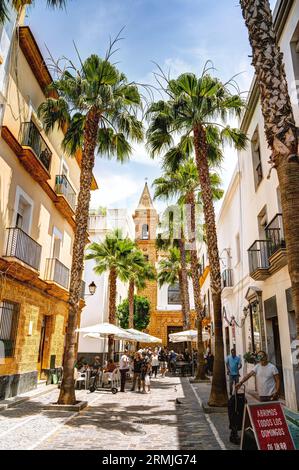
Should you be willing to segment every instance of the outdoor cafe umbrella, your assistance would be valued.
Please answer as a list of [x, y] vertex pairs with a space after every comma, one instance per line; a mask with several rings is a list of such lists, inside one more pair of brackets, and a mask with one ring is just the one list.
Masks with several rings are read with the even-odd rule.
[[138, 342], [147, 343], [162, 343], [162, 339], [158, 338], [143, 332], [133, 329], [127, 329], [129, 330], [125, 330], [134, 336]]
[[[170, 334], [169, 333], [169, 338], [170, 342], [176, 343], [197, 341], [197, 330], [186, 330], [188, 331], [183, 331], [178, 333]], [[202, 332], [203, 341], [205, 341], [210, 338], [210, 335], [206, 332]], [[194, 372], [193, 369], [194, 365], [193, 360], [193, 348], [192, 351], [192, 373]]]
[[[169, 338], [170, 342], [176, 343], [185, 342], [193, 342], [197, 341], [197, 330], [186, 330], [188, 331], [184, 331], [177, 333], [169, 334]], [[211, 336], [206, 332], [204, 331], [202, 332], [203, 340], [204, 341], [208, 340]]]
[[76, 332], [83, 333], [85, 338], [86, 337], [93, 339], [104, 339], [104, 355], [105, 353], [105, 339], [110, 336], [114, 336], [114, 340], [137, 341], [132, 334], [121, 328], [107, 322], [105, 323], [97, 324], [77, 329]]
[[115, 325], [108, 323], [101, 323], [89, 326], [77, 329], [76, 332], [83, 333], [85, 337], [89, 337], [98, 339], [101, 338], [105, 338], [112, 335], [116, 338], [114, 339], [132, 341], [136, 341], [133, 335], [127, 331]]

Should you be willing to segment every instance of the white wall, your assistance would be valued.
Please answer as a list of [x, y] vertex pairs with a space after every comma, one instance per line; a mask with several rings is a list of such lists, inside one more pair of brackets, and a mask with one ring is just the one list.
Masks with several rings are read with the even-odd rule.
[[[86, 283], [86, 291], [88, 294], [88, 286], [93, 280], [97, 286], [96, 293], [92, 296], [85, 296], [86, 305], [82, 312], [81, 319], [81, 327], [84, 327], [109, 321], [109, 299], [108, 284], [109, 272], [105, 273], [100, 276], [96, 275], [93, 270], [95, 263], [93, 260], [85, 261], [85, 270], [84, 279]], [[116, 228], [121, 228], [123, 235], [134, 239], [134, 224], [132, 219], [128, 214], [126, 210], [118, 209], [107, 209], [107, 216], [91, 216], [89, 222], [89, 237], [91, 242], [102, 242], [108, 232]], [[104, 351], [104, 341], [86, 338], [81, 333], [79, 336], [79, 345], [78, 349], [79, 353], [100, 353]], [[117, 285], [117, 305], [127, 297], [127, 285], [118, 280]], [[107, 341], [106, 343], [106, 352], [107, 350]]]
[[[268, 224], [279, 211], [280, 213], [277, 195], [278, 181], [277, 174], [274, 169], [269, 176], [270, 167], [268, 162], [270, 154], [264, 132], [264, 122], [259, 102], [252, 116], [248, 131], [249, 143], [247, 149], [239, 153], [238, 164], [222, 204], [217, 223], [219, 253], [222, 259], [222, 269], [228, 267], [227, 251], [230, 253], [229, 265], [233, 270], [233, 287], [222, 289], [222, 302], [229, 320], [234, 317], [239, 325], [244, 327], [236, 328], [236, 343], [237, 353], [243, 355], [249, 349], [250, 329], [250, 322], [249, 315], [244, 322], [243, 308], [249, 304], [245, 297], [249, 287], [258, 288], [262, 290], [262, 306], [264, 301], [276, 295], [281, 352], [282, 358], [286, 403], [290, 408], [297, 409], [294, 376], [292, 364], [292, 355], [288, 314], [285, 291], [291, 286], [287, 265], [263, 281], [256, 281], [249, 276], [248, 250], [255, 240], [259, 240], [258, 215], [266, 205]], [[299, 124], [298, 98], [295, 92], [294, 73], [290, 46], [290, 42], [299, 20], [299, 0], [297, 0], [294, 5], [284, 29], [280, 42], [284, 57], [286, 72], [297, 124]], [[260, 147], [263, 173], [263, 179], [256, 190], [254, 180], [254, 172], [250, 142], [257, 127], [259, 128]], [[266, 348], [274, 356], [274, 352], [269, 349], [271, 342], [271, 322], [266, 322], [263, 310], [262, 317], [265, 324]], [[237, 263], [236, 234], [240, 235], [241, 260]], [[210, 284], [208, 276], [202, 288], [202, 294], [206, 292]], [[232, 327], [229, 326], [230, 347], [233, 345]], [[242, 372], [245, 373], [251, 370], [252, 365], [245, 365]], [[224, 334], [228, 323], [223, 319]], [[250, 387], [254, 388], [254, 381], [250, 381]], [[203, 245], [202, 252], [207, 249]]]

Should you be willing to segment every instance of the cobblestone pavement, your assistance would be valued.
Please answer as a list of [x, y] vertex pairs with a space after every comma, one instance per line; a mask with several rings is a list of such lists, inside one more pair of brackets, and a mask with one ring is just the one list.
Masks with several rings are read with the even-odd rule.
[[226, 415], [222, 418], [218, 417], [216, 428], [206, 418], [192, 387], [187, 378], [167, 377], [152, 380], [152, 390], [150, 394], [142, 394], [129, 392], [113, 395], [109, 392], [96, 392], [92, 394], [80, 390], [76, 398], [89, 401], [89, 407], [79, 413], [42, 410], [45, 405], [57, 400], [58, 390], [0, 412], [0, 449], [96, 449], [123, 450], [127, 449], [146, 450], [216, 450], [227, 448], [216, 429], [226, 426]]

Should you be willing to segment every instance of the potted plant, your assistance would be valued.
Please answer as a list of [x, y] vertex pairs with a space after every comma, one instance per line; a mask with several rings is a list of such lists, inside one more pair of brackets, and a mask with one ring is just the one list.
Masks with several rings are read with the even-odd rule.
[[249, 351], [245, 353], [243, 357], [245, 362], [248, 363], [252, 364], [256, 364], [257, 360], [256, 359], [256, 353], [252, 352], [253, 351]]

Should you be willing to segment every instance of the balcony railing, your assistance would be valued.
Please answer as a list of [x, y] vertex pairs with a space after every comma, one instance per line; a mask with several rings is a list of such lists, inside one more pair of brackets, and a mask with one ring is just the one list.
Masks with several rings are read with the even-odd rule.
[[40, 266], [41, 255], [41, 251], [42, 247], [25, 232], [21, 229], [16, 227], [14, 228], [8, 228], [8, 236], [6, 249], [5, 256], [10, 257], [16, 258], [30, 266], [38, 271]]
[[58, 175], [56, 176], [55, 185], [55, 190], [56, 194], [61, 195], [63, 195], [69, 204], [71, 208], [75, 211], [76, 207], [76, 194], [72, 186], [65, 175]]
[[267, 226], [265, 230], [266, 230], [266, 236], [269, 241], [269, 257], [275, 253], [280, 249], [286, 248], [285, 236], [284, 235], [283, 221], [282, 214], [278, 213]]
[[231, 287], [233, 287], [233, 270], [231, 269], [225, 269], [222, 273], [222, 288]]
[[53, 281], [66, 289], [68, 289], [69, 285], [69, 278], [70, 272], [68, 268], [56, 258], [51, 258], [46, 260], [46, 269], [45, 280], [49, 281]]
[[85, 281], [82, 280], [81, 283], [81, 291], [80, 298], [83, 299], [84, 299], [85, 295], [86, 284]]
[[31, 147], [39, 160], [49, 172], [52, 157], [52, 153], [42, 137], [38, 129], [35, 124], [31, 121], [32, 122], [26, 122], [22, 123], [21, 128], [21, 145]]
[[256, 240], [253, 244], [248, 250], [249, 262], [249, 267], [250, 273], [254, 273], [256, 271], [260, 269], [268, 269], [269, 267], [270, 242], [267, 240]]

